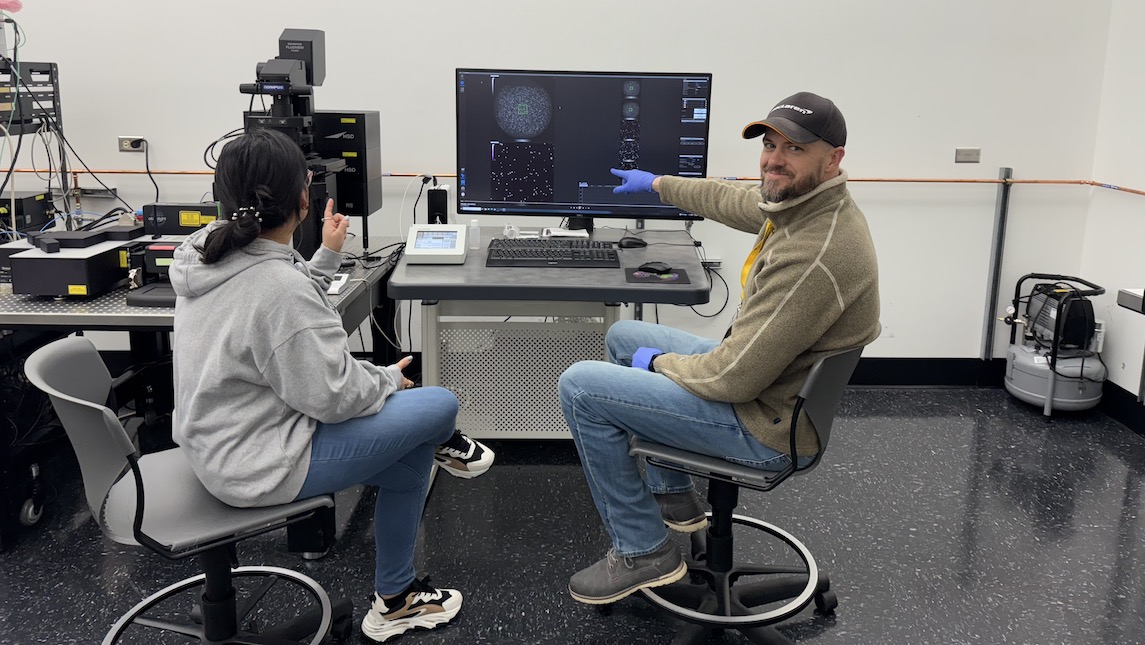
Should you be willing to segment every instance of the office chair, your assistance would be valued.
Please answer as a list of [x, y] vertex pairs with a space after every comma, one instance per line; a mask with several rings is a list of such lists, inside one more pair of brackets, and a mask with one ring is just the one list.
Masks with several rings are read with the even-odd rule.
[[[106, 537], [118, 543], [145, 547], [172, 561], [197, 555], [203, 573], [163, 588], [137, 604], [114, 624], [102, 643], [115, 644], [133, 625], [181, 634], [196, 642], [250, 644], [323, 643], [330, 636], [343, 639], [352, 632], [352, 605], [348, 600], [333, 604], [323, 588], [310, 577], [279, 567], [238, 566], [235, 543], [309, 518], [334, 504], [332, 496], [322, 496], [276, 506], [257, 508], [237, 508], [226, 505], [212, 496], [196, 477], [180, 447], [139, 456], [117, 416], [106, 405], [113, 380], [93, 344], [84, 337], [68, 337], [41, 347], [27, 359], [24, 370], [29, 380], [48, 395], [78, 458], [89, 509]], [[282, 610], [262, 600], [278, 581], [286, 581], [294, 591], [318, 606], [277, 625], [254, 626], [254, 614], [274, 616]], [[179, 600], [160, 604], [196, 587], [202, 589], [191, 606], [177, 607]], [[251, 579], [253, 589], [246, 598], [238, 598], [233, 582], [235, 578]], [[188, 619], [181, 622], [169, 617], [185, 613]], [[142, 628], [131, 631], [137, 639]]]
[[[795, 454], [797, 429], [801, 410], [807, 412], [821, 448], [813, 460], [799, 468], [794, 462], [778, 472], [754, 469], [717, 458], [677, 449], [633, 437], [630, 442], [630, 454], [644, 457], [649, 464], [708, 479], [709, 525], [705, 532], [691, 534], [691, 555], [686, 558], [690, 575], [672, 585], [640, 590], [648, 601], [687, 622], [676, 635], [673, 645], [705, 643], [710, 632], [729, 629], [738, 630], [753, 643], [791, 643], [771, 625], [795, 615], [813, 601], [819, 613], [832, 614], [838, 603], [827, 575], [819, 569], [810, 551], [793, 536], [776, 526], [751, 517], [734, 514], [740, 487], [768, 492], [792, 475], [806, 474], [818, 464], [828, 444], [831, 427], [840, 399], [863, 350], [857, 347], [821, 358], [813, 365], [799, 393], [790, 428], [790, 454]], [[733, 563], [733, 523], [756, 529], [774, 537], [796, 553], [802, 565]]]

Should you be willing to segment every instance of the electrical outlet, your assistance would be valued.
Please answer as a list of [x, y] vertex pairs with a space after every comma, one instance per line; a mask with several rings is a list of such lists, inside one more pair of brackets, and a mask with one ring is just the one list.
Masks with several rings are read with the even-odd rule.
[[121, 152], [144, 152], [144, 147], [146, 144], [143, 137], [135, 136], [118, 136], [118, 150]]

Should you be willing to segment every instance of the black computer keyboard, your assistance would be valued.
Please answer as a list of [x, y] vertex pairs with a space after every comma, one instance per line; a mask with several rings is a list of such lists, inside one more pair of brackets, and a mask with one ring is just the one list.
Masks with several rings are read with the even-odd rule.
[[486, 267], [559, 267], [582, 268], [618, 268], [620, 264], [617, 252], [609, 242], [578, 239], [498, 239], [491, 239], [486, 263]]

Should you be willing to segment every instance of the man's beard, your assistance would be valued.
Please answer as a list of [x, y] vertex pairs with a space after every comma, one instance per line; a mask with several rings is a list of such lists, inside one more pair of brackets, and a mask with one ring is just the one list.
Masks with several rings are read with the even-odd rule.
[[[824, 173], [822, 169], [815, 173], [797, 179], [784, 188], [770, 187], [766, 174], [768, 169], [764, 168], [764, 177], [761, 182], [761, 192], [766, 202], [776, 203], [799, 197], [812, 191], [822, 182]], [[790, 178], [790, 171], [784, 170], [785, 174]]]

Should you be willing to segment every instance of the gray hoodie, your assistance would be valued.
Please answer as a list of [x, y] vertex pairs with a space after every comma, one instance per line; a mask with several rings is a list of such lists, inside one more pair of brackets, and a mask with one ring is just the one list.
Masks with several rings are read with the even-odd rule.
[[203, 264], [196, 248], [219, 223], [214, 223], [190, 236], [176, 251], [169, 275], [177, 297], [174, 327], [174, 389], [173, 440], [185, 450], [198, 477], [212, 494], [228, 504], [243, 507], [273, 505], [294, 500], [308, 473], [311, 439], [318, 422], [335, 423], [379, 412], [385, 399], [400, 387], [403, 379], [397, 367], [379, 367], [351, 356], [340, 317], [324, 294], [341, 256], [322, 245], [308, 264], [291, 247], [260, 238], [213, 264]]

